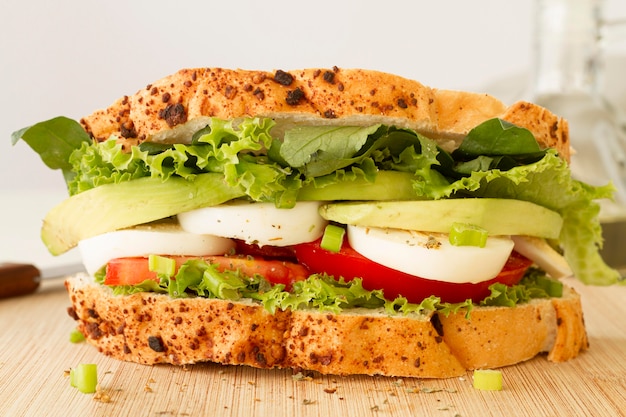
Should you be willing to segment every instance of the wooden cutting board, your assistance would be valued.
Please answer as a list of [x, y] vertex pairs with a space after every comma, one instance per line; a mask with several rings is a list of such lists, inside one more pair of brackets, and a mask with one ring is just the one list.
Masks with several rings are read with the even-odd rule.
[[[116, 361], [100, 354], [88, 344], [71, 344], [68, 337], [75, 324], [65, 311], [69, 303], [61, 279], [45, 280], [36, 294], [0, 301], [0, 416], [150, 416], [177, 417], [217, 415], [232, 416], [431, 416], [435, 417], [514, 416], [626, 416], [626, 287], [586, 287], [572, 280], [567, 281], [581, 292], [591, 348], [575, 360], [559, 364], [549, 363], [543, 355], [523, 364], [503, 368], [504, 390], [495, 392], [481, 391], [472, 388], [472, 375], [442, 380], [419, 380], [411, 378], [311, 376], [295, 375], [287, 370], [259, 370], [247, 367], [206, 364], [183, 367], [165, 366], [145, 366]], [[83, 394], [70, 386], [67, 371], [80, 363], [96, 363], [98, 368], [101, 395]]]

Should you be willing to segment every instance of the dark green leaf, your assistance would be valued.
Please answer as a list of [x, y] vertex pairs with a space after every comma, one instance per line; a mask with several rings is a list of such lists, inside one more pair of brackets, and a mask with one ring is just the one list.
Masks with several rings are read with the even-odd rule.
[[21, 139], [25, 141], [33, 150], [39, 154], [43, 162], [51, 169], [60, 169], [66, 172], [71, 170], [72, 166], [69, 160], [71, 153], [75, 150], [80, 148], [83, 142], [91, 142], [91, 139], [79, 123], [66, 117], [60, 116], [16, 131], [11, 136], [13, 145]]
[[325, 175], [337, 169], [342, 168], [352, 163], [352, 159], [366, 143], [369, 136], [378, 130], [380, 125], [366, 127], [354, 126], [299, 126], [285, 132], [284, 141], [280, 148], [281, 157], [293, 167], [306, 167], [307, 172], [314, 172], [313, 176]]
[[468, 157], [473, 157], [483, 155], [514, 155], [538, 153], [542, 151], [532, 133], [528, 130], [514, 125], [506, 121], [497, 118], [488, 120], [471, 130], [456, 152], [461, 155]]

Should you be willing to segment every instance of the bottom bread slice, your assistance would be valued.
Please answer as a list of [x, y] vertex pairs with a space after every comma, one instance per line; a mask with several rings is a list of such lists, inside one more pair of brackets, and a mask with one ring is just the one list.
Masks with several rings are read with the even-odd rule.
[[464, 311], [447, 315], [436, 313], [425, 315], [388, 315], [382, 310], [350, 309], [337, 314], [314, 310], [278, 310], [273, 315], [253, 300], [233, 301], [199, 298], [185, 298], [173, 299], [166, 295], [148, 292], [116, 297], [109, 288], [94, 283], [92, 278], [81, 274], [67, 279], [65, 283], [71, 302], [69, 313], [78, 323], [78, 329], [104, 354], [118, 359], [143, 364], [166, 363], [180, 365], [208, 361], [228, 365], [247, 365], [260, 368], [288, 368], [340, 375], [358, 374], [429, 378], [444, 378], [458, 376], [471, 369], [500, 367], [517, 363], [546, 352], [548, 360], [559, 362], [574, 358], [588, 346], [580, 298], [573, 289], [566, 287], [562, 298], [538, 299], [513, 307], [475, 307], [467, 318]]

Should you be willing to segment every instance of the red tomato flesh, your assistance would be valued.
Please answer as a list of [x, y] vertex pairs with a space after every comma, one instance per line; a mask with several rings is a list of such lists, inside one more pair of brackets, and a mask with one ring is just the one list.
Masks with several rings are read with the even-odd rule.
[[[177, 269], [187, 261], [193, 259], [202, 259], [211, 264], [217, 264], [220, 271], [229, 270], [239, 270], [244, 276], [252, 276], [259, 273], [272, 284], [284, 284], [289, 290], [294, 282], [306, 279], [311, 273], [303, 266], [295, 263], [278, 260], [270, 260], [247, 257], [221, 256], [196, 257], [176, 256], [167, 256], [176, 261]], [[148, 258], [144, 257], [115, 258], [107, 264], [104, 285], [135, 285], [149, 279], [159, 282], [156, 273], [149, 270]]]
[[352, 249], [345, 238], [340, 252], [334, 253], [321, 248], [319, 240], [294, 246], [295, 253], [298, 261], [313, 273], [325, 273], [336, 278], [343, 277], [347, 280], [357, 277], [362, 278], [363, 287], [369, 290], [382, 289], [386, 298], [392, 300], [399, 296], [404, 296], [409, 302], [419, 303], [424, 299], [433, 295], [439, 297], [443, 302], [458, 303], [471, 298], [475, 303], [490, 295], [489, 286], [498, 282], [508, 285], [517, 284], [533, 262], [516, 252], [512, 253], [499, 275], [488, 281], [475, 284], [468, 283], [458, 284], [425, 279], [398, 271], [372, 261]]

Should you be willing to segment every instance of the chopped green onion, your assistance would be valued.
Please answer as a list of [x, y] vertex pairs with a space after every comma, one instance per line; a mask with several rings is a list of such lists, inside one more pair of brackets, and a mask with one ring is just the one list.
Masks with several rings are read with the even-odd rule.
[[345, 234], [345, 229], [341, 227], [332, 224], [328, 224], [325, 229], [322, 238], [320, 245], [323, 249], [336, 253], [340, 251], [343, 243], [343, 239]]
[[238, 273], [233, 271], [221, 273], [215, 267], [209, 267], [203, 271], [202, 285], [218, 298], [232, 300], [239, 300], [242, 296], [240, 290], [246, 288], [246, 281], [240, 277]]
[[159, 275], [175, 276], [176, 272], [176, 261], [173, 259], [161, 256], [151, 254], [149, 257], [149, 270], [155, 272]]
[[71, 331], [70, 336], [70, 342], [73, 343], [79, 343], [84, 341], [85, 340], [85, 336], [77, 329], [75, 329]]
[[97, 382], [97, 364], [79, 364], [77, 367], [70, 370], [70, 385], [76, 388], [83, 393], [92, 393], [96, 392]]
[[479, 369], [474, 371], [473, 378], [473, 384], [474, 388], [481, 390], [499, 391], [502, 390], [503, 383], [503, 379], [502, 372], [498, 370]]
[[449, 240], [452, 245], [459, 246], [474, 246], [483, 248], [486, 246], [488, 234], [487, 230], [475, 225], [463, 223], [455, 222], [450, 229]]

